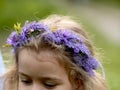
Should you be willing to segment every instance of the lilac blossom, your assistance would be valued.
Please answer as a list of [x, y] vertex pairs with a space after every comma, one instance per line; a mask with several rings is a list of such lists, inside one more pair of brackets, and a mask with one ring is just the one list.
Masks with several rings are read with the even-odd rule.
[[18, 43], [19, 40], [17, 32], [14, 31], [14, 33], [13, 31], [7, 40], [7, 42], [8, 44], [13, 46], [13, 47], [17, 46], [19, 42]]
[[33, 37], [42, 36], [44, 41], [45, 41], [51, 44], [52, 43], [56, 44], [57, 45], [62, 45], [64, 46], [66, 51], [71, 53], [72, 56], [74, 60], [73, 60], [76, 65], [77, 65], [87, 72], [91, 75], [94, 75], [94, 71], [92, 70], [97, 69], [98, 65], [98, 61], [93, 57], [92, 56], [88, 48], [84, 43], [81, 37], [70, 30], [58, 29], [60, 30], [52, 31], [50, 30], [47, 25], [43, 24], [44, 23], [34, 21], [30, 23], [28, 23], [28, 20], [22, 28], [22, 29], [21, 33], [13, 32], [12, 32], [10, 36], [7, 40], [7, 43], [12, 46], [13, 46], [14, 51], [15, 50], [21, 46], [24, 46], [27, 41], [28, 43], [31, 39], [31, 37]]

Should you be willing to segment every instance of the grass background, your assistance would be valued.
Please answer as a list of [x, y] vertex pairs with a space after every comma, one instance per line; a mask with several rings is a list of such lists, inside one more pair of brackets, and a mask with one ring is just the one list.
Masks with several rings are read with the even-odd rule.
[[[6, 67], [9, 69], [12, 62], [11, 62], [13, 58], [11, 53], [10, 48], [3, 48], [2, 45], [5, 44], [6, 39], [10, 33], [12, 30], [13, 32], [13, 24], [17, 22], [21, 22], [22, 24], [27, 20], [37, 20], [45, 17], [49, 15], [50, 14], [56, 14], [71, 15], [75, 16], [75, 13], [72, 13], [67, 6], [66, 3], [70, 2], [70, 0], [67, 1], [63, 0], [62, 2], [59, 0], [21, 0], [1, 0], [0, 3], [0, 41], [0, 48], [2, 51], [3, 56]], [[120, 86], [120, 77], [119, 79], [120, 73], [120, 69], [119, 71], [120, 65], [120, 46], [114, 44], [109, 42], [108, 41], [102, 34], [98, 32], [94, 26], [88, 21], [84, 18], [82, 18], [78, 17], [80, 18], [80, 22], [84, 25], [85, 28], [89, 33], [91, 35], [94, 42], [94, 45], [98, 48], [102, 48], [102, 53], [104, 53], [103, 64], [103, 65], [105, 68], [106, 74], [106, 78], [107, 78], [110, 90], [119, 90]], [[103, 3], [105, 2], [100, 2]], [[71, 5], [70, 3], [69, 5]]]
[[94, 41], [96, 47], [98, 48], [102, 48], [101, 53], [103, 53], [104, 57], [103, 55], [103, 60], [102, 62], [105, 70], [106, 76], [107, 81], [108, 79], [109, 89], [112, 90], [119, 90], [120, 86], [119, 87], [120, 80], [119, 75], [120, 77], [120, 69], [119, 71], [120, 65], [120, 60], [119, 62], [120, 58], [120, 46], [112, 44], [105, 39], [105, 37], [98, 32], [97, 32], [96, 28], [92, 27], [90, 24], [83, 20], [84, 23], [88, 29], [86, 29], [90, 32], [91, 36], [94, 32], [95, 33], [93, 37], [93, 41]]

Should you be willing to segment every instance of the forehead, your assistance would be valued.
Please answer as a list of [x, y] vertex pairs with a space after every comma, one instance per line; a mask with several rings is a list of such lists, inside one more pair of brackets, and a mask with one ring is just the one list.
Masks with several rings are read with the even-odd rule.
[[21, 51], [20, 52], [18, 57], [19, 67], [19, 71], [22, 72], [23, 72], [33, 77], [41, 76], [41, 75], [45, 76], [47, 75], [51, 76], [49, 75], [54, 75], [59, 76], [63, 74], [63, 75], [67, 73], [66, 72], [63, 67], [59, 64], [57, 59], [56, 59], [51, 51], [42, 51], [39, 53], [35, 53], [34, 51], [30, 51], [25, 49]]
[[[25, 49], [25, 48], [21, 50], [20, 50], [18, 54], [18, 59], [22, 58], [26, 57], [27, 55], [33, 57], [35, 58], [33, 59], [39, 59], [39, 61], [50, 61], [50, 59], [53, 61], [56, 61], [56, 57], [57, 59], [56, 55], [57, 53], [52, 50], [48, 49], [44, 49], [42, 48], [38, 51], [35, 50], [30, 48]], [[53, 59], [54, 59], [55, 60], [53, 60]], [[24, 57], [23, 57], [23, 56], [24, 56]]]

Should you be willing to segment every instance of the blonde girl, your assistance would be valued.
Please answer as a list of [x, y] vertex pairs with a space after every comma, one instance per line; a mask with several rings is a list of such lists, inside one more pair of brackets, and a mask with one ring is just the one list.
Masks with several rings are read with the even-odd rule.
[[3, 77], [4, 79], [3, 90], [107, 90], [106, 82], [104, 77], [96, 71], [97, 68], [101, 66], [100, 63], [95, 56], [95, 52], [87, 34], [86, 33], [81, 27], [78, 23], [66, 16], [65, 16], [52, 15], [47, 18], [39, 21], [35, 21], [31, 22], [26, 21], [25, 25], [22, 27], [18, 24], [14, 26], [16, 31], [12, 32], [8, 39], [7, 40], [7, 45], [12, 46], [12, 50], [14, 54], [15, 58], [15, 64], [14, 68]]

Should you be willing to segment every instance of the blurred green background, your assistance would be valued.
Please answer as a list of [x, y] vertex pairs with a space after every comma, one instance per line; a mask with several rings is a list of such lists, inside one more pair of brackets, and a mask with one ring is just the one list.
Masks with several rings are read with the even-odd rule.
[[120, 77], [119, 79], [120, 73], [120, 69], [119, 71], [120, 65], [120, 36], [120, 27], [119, 29], [120, 23], [120, 1], [118, 0], [0, 0], [0, 48], [2, 52], [5, 64], [8, 69], [11, 64], [10, 60], [14, 59], [11, 56], [10, 48], [3, 48], [2, 45], [5, 44], [5, 41], [8, 36], [13, 29], [13, 24], [19, 22], [21, 22], [23, 25], [26, 20], [30, 20], [29, 21], [42, 19], [51, 14], [59, 14], [71, 16], [75, 17], [76, 20], [80, 23], [82, 23], [83, 27], [88, 31], [91, 36], [91, 38], [94, 42], [94, 45], [98, 48], [99, 48], [104, 57], [102, 62], [104, 66], [106, 73], [106, 79], [108, 80], [109, 88], [111, 90], [119, 90], [120, 88]]

